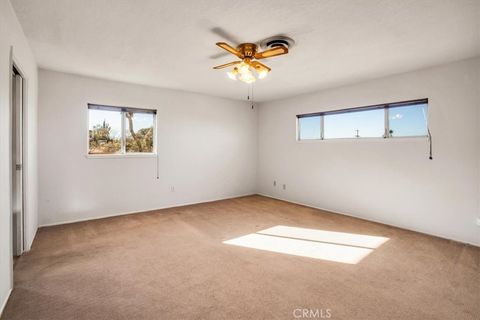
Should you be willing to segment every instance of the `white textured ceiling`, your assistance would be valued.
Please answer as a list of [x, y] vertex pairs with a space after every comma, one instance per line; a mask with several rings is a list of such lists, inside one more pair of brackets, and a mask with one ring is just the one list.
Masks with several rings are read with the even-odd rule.
[[480, 55], [480, 0], [300, 0], [93, 0], [11, 0], [30, 43], [40, 67], [60, 71], [108, 79], [197, 92], [237, 99], [245, 99], [248, 86], [241, 82], [228, 80], [224, 72], [210, 69], [215, 65], [232, 61], [234, 56], [227, 56], [211, 59], [222, 50], [214, 45], [217, 41], [228, 40], [218, 34], [229, 33], [239, 42], [255, 42], [274, 35], [282, 34], [294, 38], [297, 43], [288, 55], [265, 60], [273, 69], [267, 79], [255, 82], [255, 100], [270, 100], [421, 68]]

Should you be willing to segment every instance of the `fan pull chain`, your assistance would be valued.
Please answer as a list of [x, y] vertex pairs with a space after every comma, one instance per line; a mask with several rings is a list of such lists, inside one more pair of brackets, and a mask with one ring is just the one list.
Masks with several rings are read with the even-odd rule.
[[254, 99], [253, 88], [253, 84], [249, 84], [249, 86], [247, 88], [247, 101], [250, 101], [251, 103], [251, 108], [254, 109]]
[[254, 109], [254, 86], [252, 82], [251, 87], [251, 109]]

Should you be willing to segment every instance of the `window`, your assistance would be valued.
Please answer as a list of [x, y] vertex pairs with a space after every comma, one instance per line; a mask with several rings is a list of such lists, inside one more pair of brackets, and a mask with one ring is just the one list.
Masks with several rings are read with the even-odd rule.
[[155, 114], [151, 113], [145, 113], [133, 112], [129, 111], [124, 113], [127, 120], [126, 131], [125, 147], [127, 153], [142, 152], [153, 153], [154, 124], [155, 120]]
[[321, 117], [319, 116], [311, 116], [313, 117], [309, 117], [299, 118], [298, 122], [299, 130], [299, 139], [302, 140], [306, 140], [321, 139], [321, 129], [320, 131], [321, 123], [320, 125]]
[[424, 137], [428, 135], [428, 123], [427, 119], [428, 103], [428, 99], [420, 99], [411, 101], [391, 103], [379, 105], [307, 114], [297, 115], [298, 123], [298, 140], [315, 140], [349, 138], [383, 138], [406, 137]]
[[384, 111], [379, 109], [380, 110], [373, 110], [352, 112], [340, 114], [324, 115], [324, 139], [344, 138], [377, 137], [383, 137], [385, 132], [384, 125]]
[[427, 122], [427, 102], [422, 104], [418, 104], [400, 107], [393, 107], [388, 110], [389, 118], [389, 135], [393, 137], [423, 136], [428, 135]]
[[108, 154], [112, 155], [135, 154], [153, 154], [155, 151], [155, 132], [156, 110], [152, 110], [98, 105], [88, 104], [89, 122], [89, 139], [88, 154], [93, 155], [103, 155]]

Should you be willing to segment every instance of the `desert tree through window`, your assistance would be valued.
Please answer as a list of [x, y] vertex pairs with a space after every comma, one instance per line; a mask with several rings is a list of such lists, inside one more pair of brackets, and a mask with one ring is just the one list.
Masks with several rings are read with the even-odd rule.
[[89, 104], [88, 106], [89, 126], [89, 137], [88, 154], [93, 155], [105, 155], [144, 154], [155, 154], [156, 110], [131, 108]]

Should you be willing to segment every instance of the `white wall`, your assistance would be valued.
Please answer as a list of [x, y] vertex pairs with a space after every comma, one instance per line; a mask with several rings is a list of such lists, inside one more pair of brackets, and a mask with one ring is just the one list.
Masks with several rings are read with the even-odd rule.
[[5, 0], [0, 0], [0, 313], [12, 287], [12, 253], [11, 230], [11, 143], [11, 114], [10, 109], [11, 89], [11, 66], [10, 51], [13, 46], [14, 61], [19, 65], [27, 79], [27, 96], [25, 109], [26, 127], [24, 171], [27, 179], [25, 187], [27, 196], [25, 207], [26, 249], [29, 250], [37, 229], [37, 168], [36, 164], [37, 86], [37, 69], [36, 64], [20, 25], [9, 2]]
[[[247, 103], [185, 92], [107, 81], [44, 70], [39, 71], [39, 217], [41, 225], [53, 224], [129, 212], [139, 211], [255, 193], [257, 149], [256, 112]], [[156, 180], [156, 158], [131, 158], [97, 159], [87, 158], [87, 103], [157, 109], [159, 166], [160, 179]], [[173, 193], [170, 189], [171, 185], [176, 189]]]
[[[480, 58], [477, 58], [424, 70], [389, 77], [359, 84], [261, 104], [259, 108], [259, 143], [258, 190], [263, 194], [431, 234], [443, 237], [480, 245], [480, 227], [475, 225], [475, 218], [480, 215], [479, 203], [480, 157], [479, 112], [480, 108], [479, 89]], [[335, 140], [300, 143], [296, 141], [296, 114], [415, 99], [429, 97], [429, 118], [433, 141], [434, 161], [428, 160], [428, 144], [426, 139], [413, 139]], [[277, 180], [277, 187], [273, 187], [273, 180]], [[285, 182], [287, 189], [281, 187]]]

